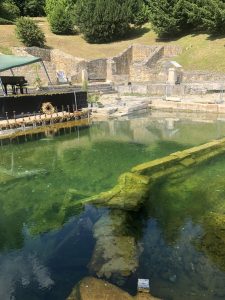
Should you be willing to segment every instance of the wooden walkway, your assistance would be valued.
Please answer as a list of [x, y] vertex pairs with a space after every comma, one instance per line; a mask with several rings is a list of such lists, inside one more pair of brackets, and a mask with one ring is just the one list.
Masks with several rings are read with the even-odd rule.
[[20, 136], [30, 135], [39, 133], [44, 132], [54, 132], [62, 128], [69, 128], [77, 126], [86, 126], [90, 125], [90, 118], [89, 111], [80, 111], [68, 112], [64, 111], [62, 112], [54, 113], [50, 115], [44, 114], [35, 115], [27, 117], [11, 119], [3, 120], [0, 121], [0, 140], [9, 139], [13, 139]]

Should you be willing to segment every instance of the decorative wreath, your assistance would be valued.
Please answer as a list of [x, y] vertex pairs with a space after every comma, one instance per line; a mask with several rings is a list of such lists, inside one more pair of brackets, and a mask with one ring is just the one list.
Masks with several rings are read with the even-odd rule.
[[53, 105], [49, 102], [45, 102], [42, 104], [41, 111], [45, 114], [49, 114], [49, 115], [54, 113], [55, 111], [55, 109]]

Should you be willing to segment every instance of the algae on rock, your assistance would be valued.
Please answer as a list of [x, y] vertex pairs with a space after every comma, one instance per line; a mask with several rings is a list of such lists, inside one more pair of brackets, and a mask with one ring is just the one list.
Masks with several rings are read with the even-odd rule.
[[225, 271], [225, 214], [217, 213], [211, 213], [204, 219], [203, 224], [203, 226], [205, 230], [205, 232], [200, 241], [199, 243], [198, 241], [197, 247], [205, 253], [211, 260], [215, 262], [218, 267], [222, 270]]
[[112, 189], [106, 192], [103, 192], [98, 195], [91, 197], [78, 201], [74, 204], [75, 206], [81, 203], [84, 204], [91, 204], [99, 206], [104, 206], [117, 209], [121, 209], [129, 211], [138, 211], [141, 206], [148, 196], [149, 188], [149, 184], [150, 182], [149, 177], [128, 172], [123, 174], [119, 177], [118, 182]]

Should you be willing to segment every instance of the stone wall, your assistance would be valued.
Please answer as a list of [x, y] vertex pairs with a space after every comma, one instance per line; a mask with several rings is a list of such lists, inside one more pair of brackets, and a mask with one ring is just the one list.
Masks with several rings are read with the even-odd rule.
[[81, 58], [75, 57], [71, 55], [65, 53], [57, 49], [53, 49], [52, 51], [51, 49], [51, 63], [55, 65], [57, 71], [64, 71], [64, 72], [69, 80], [69, 81], [76, 82], [81, 82], [81, 80], [82, 70], [87, 69], [87, 61]]
[[[89, 80], [104, 80], [118, 83], [131, 82], [165, 82], [167, 78], [166, 70], [163, 70], [158, 62], [166, 56], [169, 57], [179, 54], [182, 48], [174, 45], [158, 46], [136, 45], [132, 45], [118, 55], [108, 59], [103, 59], [87, 60], [70, 55], [56, 49], [43, 49], [35, 47], [27, 48], [13, 48], [13, 53], [16, 55], [32, 55], [40, 57], [44, 61], [51, 79], [53, 83], [57, 82], [56, 71], [63, 71], [68, 80], [74, 83], [81, 83], [83, 70], [87, 71]], [[34, 66], [28, 66], [15, 71], [18, 75], [25, 74], [29, 82], [33, 82], [35, 78]], [[40, 77], [43, 78], [43, 84], [47, 83], [45, 74], [40, 69]], [[187, 80], [195, 75], [187, 74]]]
[[[46, 74], [44, 69], [40, 63], [36, 63], [34, 64], [25, 66], [17, 68], [14, 68], [13, 71], [15, 76], [25, 76], [25, 78], [28, 82], [28, 85], [34, 87], [36, 82], [36, 78], [40, 76], [41, 81], [41, 85], [48, 85], [48, 78]], [[56, 76], [56, 70], [54, 66], [50, 63], [49, 62], [45, 62], [45, 66], [47, 70], [52, 83], [55, 83], [57, 79]], [[10, 71], [6, 71], [1, 73], [4, 76], [12, 76], [11, 72]]]
[[[134, 93], [150, 95], [155, 96], [155, 95], [162, 96], [175, 96], [184, 97], [188, 95], [206, 95], [208, 92], [210, 96], [211, 93], [218, 94], [219, 99], [219, 93], [217, 93], [221, 88], [221, 83], [213, 83], [209, 84], [199, 83], [200, 84], [194, 83], [172, 84], [167, 84], [161, 80], [165, 74], [160, 78], [157, 73], [152, 73], [152, 77], [148, 77], [150, 82], [146, 83], [147, 80], [140, 82], [133, 83], [130, 85], [125, 84], [121, 85], [116, 85], [115, 88], [119, 93], [124, 94], [128, 93], [130, 94]], [[147, 72], [145, 79], [150, 75]], [[159, 83], [154, 83], [157, 81]]]
[[143, 82], [147, 81], [154, 82], [158, 81], [161, 82], [166, 81], [167, 77], [167, 75], [165, 72], [161, 72], [161, 71], [154, 68], [154, 65], [163, 57], [164, 53], [164, 47], [151, 47], [152, 50], [149, 55], [145, 60], [138, 62], [133, 63], [130, 68], [130, 81], [133, 82]]
[[150, 55], [144, 62], [143, 60], [143, 65], [148, 66], [146, 67], [151, 67], [155, 65], [164, 55], [164, 47], [156, 47], [152, 54], [150, 54]]
[[93, 80], [106, 80], [107, 76], [107, 59], [95, 59], [97, 60], [92, 60], [87, 63], [87, 65], [88, 79]]
[[131, 67], [130, 76], [130, 81], [134, 83], [137, 82], [165, 82], [167, 79], [167, 74], [164, 72], [160, 72], [157, 70], [151, 69], [146, 66], [138, 65], [134, 65]]
[[[52, 82], [55, 83], [57, 82], [57, 71], [63, 71], [68, 79], [70, 81], [81, 82], [81, 78], [82, 70], [87, 68], [87, 61], [81, 58], [74, 57], [61, 51], [57, 49], [44, 49], [36, 47], [25, 48], [22, 47], [18, 48], [13, 48], [13, 54], [21, 56], [26, 56], [31, 55], [39, 57], [44, 61], [46, 67]], [[36, 68], [35, 65], [28, 65], [28, 66], [16, 69], [15, 70], [15, 74], [22, 75], [26, 74], [26, 78], [31, 85], [34, 81], [36, 76], [35, 72]], [[46, 74], [42, 72], [42, 69], [38, 68], [38, 73], [42, 80], [43, 85], [48, 83]]]
[[133, 51], [132, 57], [132, 61], [133, 63], [138, 62], [144, 61], [144, 60], [148, 59], [149, 56], [154, 52], [157, 47], [158, 46], [149, 46], [137, 44], [134, 44], [132, 47], [132, 53]]
[[25, 56], [29, 55], [36, 56], [42, 58], [43, 61], [51, 61], [51, 51], [50, 49], [46, 49], [35, 47], [13, 47], [12, 50], [13, 54], [16, 55], [21, 56]]
[[132, 60], [133, 55], [132, 52], [132, 46], [131, 46], [125, 50], [117, 56], [110, 58], [107, 61], [107, 81], [116, 82], [120, 82], [124, 80], [125, 77], [127, 81], [128, 80], [129, 80], [130, 67]]

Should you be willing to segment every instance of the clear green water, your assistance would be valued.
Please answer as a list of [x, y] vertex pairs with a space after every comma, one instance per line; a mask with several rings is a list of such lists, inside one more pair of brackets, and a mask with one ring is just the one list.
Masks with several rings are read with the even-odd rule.
[[[72, 202], [111, 188], [116, 182], [119, 175], [137, 164], [214, 139], [225, 136], [225, 121], [195, 122], [186, 116], [162, 115], [148, 115], [138, 116], [128, 120], [112, 121], [95, 123], [89, 128], [79, 130], [75, 128], [70, 132], [50, 138], [40, 137], [33, 139], [27, 136], [28, 142], [19, 141], [0, 147], [0, 285], [0, 299], [34, 300], [39, 299], [65, 299], [77, 281], [90, 274], [88, 267], [94, 249], [93, 226], [100, 217], [106, 213], [104, 209], [88, 207], [82, 212], [73, 211]], [[225, 160], [221, 158], [193, 171], [182, 178], [172, 178], [157, 185], [143, 211], [131, 217], [142, 221], [133, 223], [136, 240], [142, 250], [139, 259], [140, 263], [136, 272], [128, 278], [112, 278], [112, 282], [119, 284], [131, 293], [135, 293], [137, 278], [150, 278], [152, 294], [166, 299], [225, 299], [225, 228], [223, 216], [225, 212]], [[71, 192], [77, 195], [71, 199], [69, 196]]]

